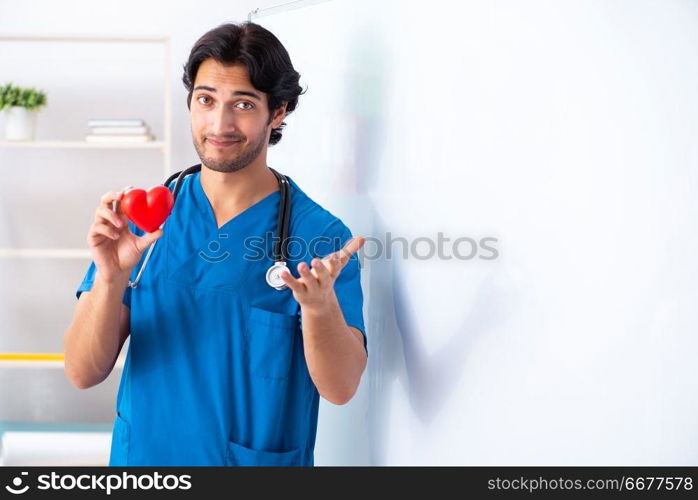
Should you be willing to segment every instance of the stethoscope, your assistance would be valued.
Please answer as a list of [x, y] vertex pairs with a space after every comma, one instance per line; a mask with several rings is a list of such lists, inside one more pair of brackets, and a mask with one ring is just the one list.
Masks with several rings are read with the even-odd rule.
[[[280, 276], [282, 271], [287, 270], [288, 240], [288, 228], [290, 216], [290, 186], [286, 176], [269, 167], [279, 182], [281, 194], [277, 222], [277, 234], [279, 238], [274, 242], [273, 252], [274, 264], [266, 271], [266, 281], [272, 287], [278, 290], [282, 290], [289, 287]], [[173, 194], [175, 202], [185, 176], [201, 171], [201, 163], [171, 175], [163, 185], [169, 188], [170, 183], [176, 179]], [[157, 241], [154, 241], [151, 245], [134, 281], [129, 280], [128, 285], [131, 289], [136, 288]]]

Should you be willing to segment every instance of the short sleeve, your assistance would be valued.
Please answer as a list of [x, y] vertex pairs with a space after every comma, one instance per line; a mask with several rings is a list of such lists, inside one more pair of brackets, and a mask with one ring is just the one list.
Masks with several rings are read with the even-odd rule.
[[[81, 283], [76, 291], [76, 298], [79, 299], [80, 295], [83, 291], [89, 291], [92, 289], [97, 271], [94, 261], [91, 262], [85, 274]], [[132, 289], [130, 287], [126, 287], [122, 301], [123, 304], [130, 308], [131, 308], [131, 293]], [[129, 227], [131, 231], [140, 236], [144, 233], [129, 221]]]
[[[350, 258], [337, 277], [334, 285], [335, 293], [347, 325], [359, 329], [363, 335], [364, 347], [368, 356], [367, 337], [363, 315], [363, 295], [361, 283], [361, 269], [358, 251]], [[340, 250], [353, 235], [347, 226], [337, 219], [324, 231], [323, 237], [319, 238], [316, 247], [312, 253], [321, 258], [331, 253]]]
[[[92, 288], [97, 270], [93, 260], [91, 262], [83, 279], [76, 292], [76, 298], [79, 299], [80, 295], [83, 291], [90, 291]], [[122, 301], [123, 304], [130, 308], [131, 306], [131, 287], [126, 287]]]

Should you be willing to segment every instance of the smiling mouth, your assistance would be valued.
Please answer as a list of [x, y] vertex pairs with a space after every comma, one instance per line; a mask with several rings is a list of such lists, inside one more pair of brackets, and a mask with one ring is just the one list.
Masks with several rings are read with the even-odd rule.
[[211, 143], [214, 146], [219, 148], [223, 148], [231, 146], [240, 142], [241, 141], [227, 141], [221, 142], [210, 139], [206, 140]]

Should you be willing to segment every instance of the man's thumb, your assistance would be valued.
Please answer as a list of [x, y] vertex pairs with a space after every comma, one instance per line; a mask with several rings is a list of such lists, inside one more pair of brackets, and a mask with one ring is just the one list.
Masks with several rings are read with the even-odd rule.
[[147, 233], [141, 237], [137, 238], [136, 243], [139, 252], [143, 252], [151, 244], [157, 240], [163, 233], [163, 229], [158, 229], [151, 233]]

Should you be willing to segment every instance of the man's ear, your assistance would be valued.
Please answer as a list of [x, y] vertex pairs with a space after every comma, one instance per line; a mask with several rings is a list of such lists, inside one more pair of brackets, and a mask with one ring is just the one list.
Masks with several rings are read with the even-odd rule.
[[282, 105], [274, 111], [271, 121], [272, 129], [279, 127], [283, 121], [285, 117], [287, 105], [287, 101], [283, 101]]

